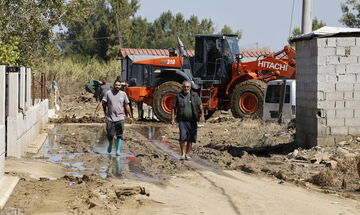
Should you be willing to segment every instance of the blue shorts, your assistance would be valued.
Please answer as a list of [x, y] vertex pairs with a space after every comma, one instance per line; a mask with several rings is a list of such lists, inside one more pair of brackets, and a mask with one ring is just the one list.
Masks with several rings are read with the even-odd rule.
[[197, 122], [195, 121], [179, 121], [179, 125], [180, 141], [193, 142], [193, 143], [196, 142], [197, 136]]

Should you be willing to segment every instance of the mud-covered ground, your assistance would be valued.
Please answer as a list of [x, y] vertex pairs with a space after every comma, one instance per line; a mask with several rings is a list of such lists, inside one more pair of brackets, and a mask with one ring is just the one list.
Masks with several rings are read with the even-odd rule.
[[[205, 160], [214, 166], [226, 169], [243, 171], [251, 174], [270, 175], [282, 180], [296, 183], [305, 186], [308, 182], [327, 190], [332, 190], [354, 194], [358, 194], [355, 191], [360, 188], [360, 173], [357, 168], [359, 151], [360, 151], [360, 137], [354, 137], [333, 147], [316, 147], [307, 150], [299, 148], [294, 142], [295, 128], [291, 125], [280, 125], [273, 123], [265, 123], [255, 120], [249, 120], [233, 119], [230, 112], [215, 113], [217, 114], [206, 122], [200, 125], [198, 131], [198, 141], [193, 147], [193, 157]], [[96, 106], [94, 99], [88, 94], [77, 96], [73, 96], [72, 100], [67, 97], [67, 102], [62, 112], [63, 116], [60, 120], [67, 122], [65, 113], [74, 113], [76, 117], [73, 118], [81, 122], [87, 122], [87, 115], [91, 116], [92, 107]], [[155, 138], [160, 139], [164, 139], [176, 144], [178, 136], [178, 130], [176, 126], [157, 122], [138, 122], [134, 123], [145, 130], [151, 126], [160, 128]], [[98, 117], [91, 118], [90, 121], [101, 122], [103, 116], [100, 113]], [[158, 160], [153, 157], [163, 158], [157, 154], [152, 156], [153, 160]], [[141, 154], [141, 150], [136, 150], [138, 154]], [[134, 108], [136, 117], [136, 106]], [[135, 150], [133, 145], [131, 150]]]
[[[327, 192], [337, 191], [343, 193], [347, 196], [358, 196], [357, 190], [360, 188], [360, 173], [358, 169], [360, 145], [360, 139], [357, 137], [344, 141], [333, 147], [320, 147], [318, 146], [308, 150], [299, 148], [294, 141], [295, 128], [288, 128], [288, 125], [280, 125], [272, 123], [264, 123], [260, 121], [234, 119], [224, 114], [220, 117], [211, 119], [199, 128], [199, 139], [198, 143], [194, 145], [194, 155], [207, 160], [213, 164], [225, 169], [237, 170], [258, 175], [270, 175], [284, 181], [291, 182], [305, 186], [310, 183], [315, 185]], [[176, 140], [178, 133], [177, 128], [168, 127], [166, 133], [170, 139]]]
[[[21, 210], [27, 214], [55, 213], [80, 214], [116, 214], [130, 208], [139, 208], [154, 204], [150, 198], [151, 192], [146, 187], [129, 185], [123, 181], [127, 179], [149, 182], [164, 186], [175, 177], [179, 177], [186, 173], [201, 170], [216, 172], [231, 170], [243, 172], [252, 176], [272, 178], [282, 183], [288, 183], [353, 199], [359, 199], [358, 191], [360, 187], [358, 170], [360, 138], [356, 137], [340, 143], [333, 147], [317, 147], [307, 150], [299, 148], [294, 143], [294, 128], [288, 125], [281, 125], [253, 120], [233, 119], [229, 112], [222, 112], [198, 126], [198, 142], [194, 144], [190, 161], [179, 161], [178, 142], [178, 127], [155, 121], [127, 121], [121, 157], [116, 157], [113, 152], [109, 155], [106, 150], [107, 144], [103, 114], [92, 116], [96, 103], [88, 94], [80, 96], [69, 96], [63, 99], [62, 109], [58, 118], [52, 120], [54, 127], [49, 130], [49, 138], [37, 155], [27, 155], [26, 161], [16, 162], [39, 162], [43, 164], [54, 163], [62, 168], [54, 179], [47, 177], [38, 177], [13, 169], [7, 170], [6, 175], [18, 175], [21, 179], [14, 192], [3, 211]], [[52, 206], [54, 201], [59, 202], [56, 207]]]

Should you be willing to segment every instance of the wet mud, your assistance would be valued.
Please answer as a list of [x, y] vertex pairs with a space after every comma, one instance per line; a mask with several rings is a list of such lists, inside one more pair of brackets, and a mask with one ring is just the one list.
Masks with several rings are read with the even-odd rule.
[[[359, 194], [360, 182], [359, 184], [360, 170], [359, 166], [360, 142], [355, 139], [345, 141], [339, 145], [332, 147], [315, 147], [311, 149], [303, 149], [295, 144], [294, 138], [295, 130], [294, 126], [289, 124], [280, 125], [273, 123], [265, 123], [255, 120], [245, 120], [222, 117], [210, 119], [206, 124], [200, 124], [198, 131], [198, 141], [193, 147], [193, 157], [198, 157], [207, 162], [211, 165], [221, 169], [236, 170], [255, 175], [265, 175], [277, 178], [280, 182], [284, 181], [307, 187], [315, 185], [325, 192], [337, 192], [347, 197], [359, 198]], [[178, 135], [178, 128], [175, 126], [166, 126], [161, 129], [162, 134], [172, 142], [176, 142]]]

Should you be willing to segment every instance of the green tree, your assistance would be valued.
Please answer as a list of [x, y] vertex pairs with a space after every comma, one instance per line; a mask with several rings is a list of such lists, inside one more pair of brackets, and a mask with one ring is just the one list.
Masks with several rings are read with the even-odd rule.
[[360, 26], [360, 2], [357, 0], [347, 0], [346, 2], [341, 4], [341, 8], [343, 15], [341, 19], [339, 21], [345, 25], [349, 27], [355, 28], [359, 28]]
[[150, 45], [146, 48], [163, 48], [176, 47], [178, 42], [177, 41], [177, 37], [179, 36], [187, 49], [193, 49], [195, 43], [194, 34], [209, 34], [214, 33], [214, 29], [213, 22], [208, 19], [202, 19], [201, 21], [194, 15], [187, 19], [184, 18], [183, 14], [179, 13], [173, 15], [170, 11], [168, 11], [161, 14], [159, 18], [154, 21], [149, 29], [148, 34], [149, 41], [150, 42], [146, 43]]
[[241, 39], [242, 35], [242, 32], [238, 30], [239, 31], [234, 32], [231, 28], [230, 26], [224, 25], [224, 26], [220, 32], [222, 34], [234, 34], [238, 35], [238, 39]]
[[[70, 11], [66, 16], [63, 23], [67, 29], [67, 31], [59, 35], [63, 40], [69, 40], [59, 46], [61, 47], [67, 55], [75, 55], [95, 57], [106, 61], [117, 56], [119, 47], [131, 42], [131, 19], [139, 8], [138, 0], [131, 0], [130, 2], [126, 0], [73, 0], [68, 7]], [[76, 11], [83, 11], [79, 14], [76, 14]], [[81, 3], [85, 1], [85, 5]]]
[[131, 28], [132, 20], [140, 7], [139, 0], [130, 0], [130, 2], [127, 0], [109, 0], [111, 6], [110, 21], [116, 25], [110, 25], [110, 31], [118, 37], [117, 42], [111, 44], [110, 50], [113, 50], [108, 52], [108, 56], [112, 58], [118, 56], [118, 49], [124, 45], [128, 46], [132, 41], [133, 32], [131, 32]]
[[[47, 56], [56, 54], [54, 44], [50, 42], [53, 37], [52, 28], [61, 23], [60, 19], [63, 7], [63, 3], [62, 0], [54, 0], [50, 1], [46, 0], [2, 0], [0, 3], [0, 40], [4, 46], [8, 47], [7, 50], [11, 49], [13, 54], [11, 62], [26, 65], [30, 65], [35, 63]], [[18, 42], [14, 42], [15, 39]]]
[[[314, 31], [322, 27], [326, 26], [326, 23], [322, 21], [320, 21], [315, 17], [312, 21], [312, 31]], [[302, 34], [301, 33], [301, 29], [299, 28], [295, 28], [292, 32], [292, 34], [293, 36], [298, 35]]]
[[63, 39], [66, 39], [60, 45], [63, 49], [66, 55], [72, 55], [77, 54], [87, 56], [93, 56], [101, 58], [106, 60], [107, 49], [109, 45], [109, 41], [107, 37], [109, 37], [109, 28], [107, 27], [109, 20], [108, 14], [110, 9], [106, 5], [106, 0], [98, 0], [96, 1], [90, 1], [83, 7], [88, 7], [83, 14], [78, 17], [74, 18], [69, 14], [64, 20], [64, 24], [67, 28], [67, 31], [59, 36]]
[[5, 63], [11, 65], [15, 65], [19, 59], [20, 55], [18, 48], [19, 43], [17, 38], [12, 37], [6, 44], [0, 40], [0, 63]]
[[137, 17], [131, 20], [130, 30], [131, 34], [131, 35], [130, 39], [126, 41], [126, 45], [127, 47], [136, 48], [149, 48], [152, 38], [150, 38], [148, 33], [149, 33], [151, 27], [151, 23], [147, 22], [148, 21], [144, 18], [140, 17]]

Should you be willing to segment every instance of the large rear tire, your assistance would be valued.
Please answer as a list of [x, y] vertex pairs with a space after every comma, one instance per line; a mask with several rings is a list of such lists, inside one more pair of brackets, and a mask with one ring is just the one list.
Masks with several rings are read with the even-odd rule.
[[231, 98], [231, 109], [232, 113], [235, 118], [242, 118], [246, 117], [251, 118], [262, 118], [263, 114], [263, 108], [264, 92], [266, 84], [259, 80], [249, 80], [238, 84], [233, 91]]
[[180, 83], [172, 81], [168, 81], [160, 85], [155, 91], [153, 97], [153, 109], [155, 114], [159, 120], [166, 122], [170, 122], [171, 120], [171, 111], [173, 107], [174, 101], [175, 103], [176, 94], [180, 92], [182, 88]]

